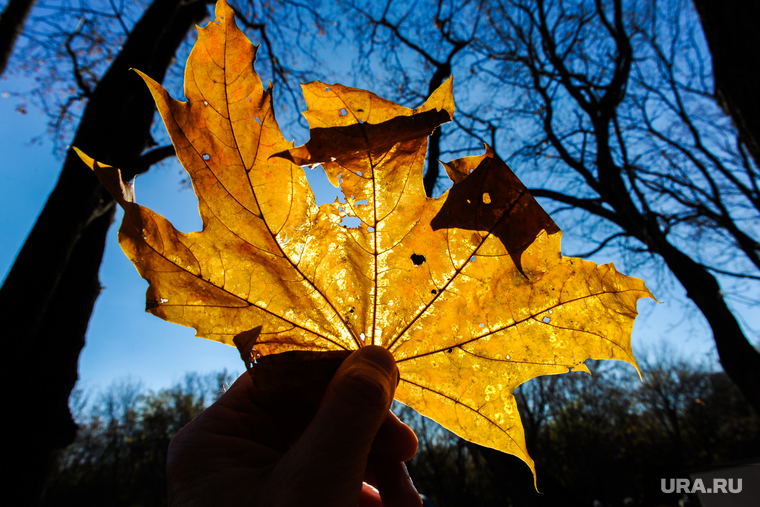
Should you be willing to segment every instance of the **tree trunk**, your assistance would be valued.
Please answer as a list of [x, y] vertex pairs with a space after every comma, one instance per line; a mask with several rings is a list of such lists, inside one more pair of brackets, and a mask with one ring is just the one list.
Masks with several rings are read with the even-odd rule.
[[2, 14], [0, 21], [0, 76], [3, 74], [14, 48], [16, 42], [19, 36], [22, 32], [26, 21], [33, 7], [37, 0], [10, 0]]
[[625, 186], [612, 157], [607, 126], [600, 124], [595, 130], [598, 148], [597, 158], [599, 170], [600, 193], [605, 201], [611, 205], [622, 219], [622, 227], [648, 246], [649, 251], [660, 255], [704, 316], [711, 328], [721, 364], [726, 373], [736, 385], [749, 404], [760, 414], [760, 353], [752, 346], [725, 300], [717, 280], [706, 268], [672, 245], [661, 228], [656, 217], [639, 212]]
[[423, 179], [424, 188], [427, 196], [430, 197], [434, 197], [434, 193], [435, 187], [439, 179], [440, 163], [439, 164], [441, 137], [441, 128], [439, 125], [429, 137], [429, 144], [427, 158], [427, 167]]
[[[439, 161], [441, 140], [442, 136], [441, 128], [439, 125], [429, 137], [429, 141], [427, 159], [427, 167], [423, 177], [423, 184], [427, 197], [434, 197], [434, 191], [440, 175], [440, 165]], [[450, 75], [452, 70], [450, 60], [461, 48], [461, 46], [450, 53], [448, 59], [444, 62], [436, 66], [436, 71], [430, 79], [427, 97], [431, 96], [435, 90], [437, 90]]]
[[760, 32], [756, 29], [760, 19], [760, 2], [743, 0], [694, 0], [712, 57], [715, 93], [717, 100], [725, 112], [729, 115], [740, 134], [740, 138], [749, 151], [757, 166], [760, 167], [760, 71], [760, 51]]
[[751, 345], [725, 300], [717, 280], [706, 268], [667, 242], [658, 230], [652, 234], [655, 244], [653, 249], [660, 255], [687, 292], [687, 296], [694, 302], [704, 316], [711, 328], [721, 364], [726, 374], [730, 377], [749, 404], [760, 414], [760, 353]]
[[[5, 364], [2, 383], [6, 407], [16, 412], [14, 431], [7, 432], [2, 447], [3, 463], [9, 464], [4, 475], [6, 497], [12, 505], [32, 505], [37, 503], [55, 452], [73, 440], [76, 428], [68, 408], [68, 398], [77, 378], [77, 364], [92, 309], [100, 289], [97, 275], [115, 206], [112, 198], [73, 152], [69, 152], [56, 185], [0, 290], [0, 312], [4, 326]], [[191, 28], [207, 15], [205, 1], [155, 0], [136, 24], [119, 54], [99, 83], [83, 115], [73, 144], [100, 161], [124, 168], [125, 179], [139, 166], [138, 159], [151, 140], [150, 132], [154, 111], [153, 101], [138, 76], [128, 70], [136, 67], [162, 82], [177, 49]]]
[[[600, 176], [606, 173], [608, 183], [602, 187], [601, 194], [606, 202], [610, 203], [622, 217], [625, 230], [635, 236], [647, 246], [649, 251], [660, 255], [707, 321], [713, 333], [713, 337], [722, 367], [726, 373], [736, 385], [749, 404], [760, 415], [760, 353], [752, 346], [725, 300], [718, 281], [706, 268], [672, 245], [661, 229], [656, 216], [648, 217], [637, 212], [630, 195], [614, 191], [621, 186], [610, 185], [608, 181], [613, 181], [619, 178], [613, 168], [612, 158], [608, 158], [607, 165], [598, 164], [600, 168], [606, 167], [605, 171], [600, 171]], [[602, 153], [608, 153], [608, 150], [598, 150]], [[609, 142], [601, 146], [609, 146]]]

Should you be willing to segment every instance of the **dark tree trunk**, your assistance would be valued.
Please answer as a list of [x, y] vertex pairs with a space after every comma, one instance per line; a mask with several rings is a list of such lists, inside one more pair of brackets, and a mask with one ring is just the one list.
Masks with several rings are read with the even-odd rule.
[[[756, 165], [760, 166], [760, 70], [760, 33], [756, 28], [760, 18], [760, 3], [746, 0], [726, 0], [719, 2], [708, 0], [693, 0], [703, 28], [712, 57], [715, 95], [721, 107], [731, 118]], [[704, 316], [712, 329], [721, 364], [726, 372], [756, 412], [760, 414], [760, 354], [748, 341], [735, 317], [725, 302], [717, 280], [709, 271], [663, 239], [656, 248]]]
[[715, 92], [716, 97], [723, 110], [729, 115], [740, 134], [740, 138], [748, 149], [756, 164], [760, 167], [760, 50], [760, 31], [756, 28], [760, 20], [760, 2], [744, 0], [694, 0], [712, 57]]
[[[13, 505], [32, 505], [37, 503], [55, 452], [73, 440], [76, 429], [68, 408], [68, 398], [77, 378], [77, 364], [92, 309], [100, 290], [98, 275], [107, 233], [115, 208], [112, 198], [75, 154], [69, 152], [58, 181], [0, 290], [0, 313], [2, 317], [6, 363], [3, 368], [3, 389], [6, 412], [12, 414], [13, 431], [6, 431], [3, 444], [5, 498]], [[162, 81], [177, 49], [191, 28], [206, 16], [206, 1], [155, 0], [135, 26], [118, 56], [99, 83], [83, 115], [73, 144], [100, 161], [123, 168], [126, 179], [140, 166], [139, 157], [151, 140], [150, 132], [154, 111], [153, 101], [138, 76], [128, 69], [139, 68], [158, 81]]]
[[439, 179], [440, 167], [439, 162], [441, 138], [441, 127], [437, 127], [429, 138], [429, 142], [427, 166], [423, 179], [423, 183], [426, 194], [429, 197], [434, 197], [434, 191]]
[[[427, 197], [433, 197], [435, 187], [439, 179], [440, 171], [440, 166], [439, 161], [442, 132], [440, 126], [434, 130], [429, 138], [429, 142], [427, 158], [427, 167], [423, 177], [423, 184]], [[429, 98], [437, 88], [438, 89], [451, 74], [451, 59], [464, 45], [459, 45], [450, 53], [448, 59], [444, 62], [436, 66], [436, 70], [429, 83], [428, 94]]]
[[16, 42], [19, 36], [22, 32], [26, 21], [33, 7], [37, 0], [10, 0], [2, 14], [0, 21], [0, 75], [3, 74], [14, 48]]
[[749, 404], [760, 414], [760, 353], [752, 346], [726, 302], [717, 280], [707, 269], [670, 243], [654, 215], [648, 216], [637, 211], [629, 193], [622, 192], [622, 181], [609, 153], [609, 143], [605, 142], [599, 150], [598, 159], [607, 161], [598, 165], [600, 169], [600, 194], [616, 211], [620, 218], [620, 225], [630, 234], [646, 244], [650, 252], [660, 255], [707, 321], [712, 331], [721, 364], [727, 374], [737, 386]]
[[760, 354], [749, 342], [735, 317], [727, 305], [717, 280], [707, 269], [673, 246], [662, 237], [658, 230], [653, 236], [657, 242], [653, 250], [660, 254], [668, 266], [687, 292], [687, 295], [701, 311], [711, 328], [721, 364], [725, 372], [735, 384], [748, 403], [760, 414]]

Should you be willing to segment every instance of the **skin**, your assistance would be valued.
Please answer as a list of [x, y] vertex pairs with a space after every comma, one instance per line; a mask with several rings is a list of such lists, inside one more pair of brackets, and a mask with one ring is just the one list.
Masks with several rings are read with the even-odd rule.
[[330, 382], [312, 382], [305, 386], [275, 393], [265, 393], [258, 390], [248, 374], [241, 376], [220, 399], [182, 429], [171, 442], [167, 462], [169, 503], [172, 507], [245, 505], [284, 507], [307, 506], [352, 506], [419, 507], [422, 503], [403, 464], [416, 453], [417, 440], [412, 430], [397, 419], [389, 410], [398, 380], [398, 371], [392, 356], [383, 347], [367, 346], [351, 354], [342, 364]]

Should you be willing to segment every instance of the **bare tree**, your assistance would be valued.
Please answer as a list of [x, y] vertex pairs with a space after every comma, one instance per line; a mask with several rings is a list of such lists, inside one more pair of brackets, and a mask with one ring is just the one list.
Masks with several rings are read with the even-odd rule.
[[684, 288], [711, 326], [722, 366], [754, 408], [760, 409], [760, 354], [753, 348], [728, 304], [715, 274], [758, 279], [758, 243], [752, 225], [758, 216], [757, 168], [743, 155], [735, 133], [728, 137], [706, 87], [710, 77], [696, 39], [699, 35], [689, 5], [648, 3], [637, 11], [625, 11], [621, 1], [597, 2], [502, 2], [490, 14], [489, 23], [498, 39], [481, 41], [484, 52], [520, 77], [511, 84], [527, 98], [525, 106], [540, 130], [524, 152], [550, 161], [551, 170], [560, 172], [573, 184], [535, 189], [534, 194], [582, 210], [614, 224], [609, 235], [597, 243], [599, 249], [616, 241], [629, 250], [641, 250], [658, 255]]
[[[92, 309], [101, 288], [97, 277], [107, 233], [114, 216], [115, 202], [73, 152], [68, 152], [57, 184], [0, 289], [0, 300], [7, 354], [15, 359], [3, 372], [3, 388], [9, 407], [25, 413], [14, 432], [7, 434], [3, 447], [3, 462], [15, 464], [3, 478], [14, 504], [34, 504], [38, 498], [55, 451], [73, 441], [76, 429], [66, 402], [77, 378], [77, 365]], [[138, 68], [158, 81], [163, 81], [195, 25], [207, 17], [209, 0], [155, 0], [148, 5], [110, 1], [106, 4], [52, 2], [39, 6], [59, 15], [38, 17], [25, 35], [41, 43], [29, 45], [30, 54], [46, 54], [33, 66], [18, 71], [42, 74], [43, 88], [34, 91], [51, 119], [51, 133], [58, 136], [78, 122], [72, 144], [105, 163], [120, 167], [125, 181], [148, 169], [152, 165], [175, 154], [171, 145], [157, 147], [151, 132], [156, 109], [147, 90], [130, 68]], [[237, 6], [242, 15], [260, 15], [259, 21], [242, 20], [263, 34], [275, 16], [290, 16], [290, 26], [297, 30], [298, 13], [314, 14], [310, 6], [284, 0], [278, 3], [290, 9], [277, 11], [268, 3], [242, 2]], [[275, 80], [289, 79], [291, 58], [270, 47], [267, 52]], [[41, 372], [28, 378], [35, 365], [39, 365]], [[135, 24], [129, 14], [141, 16]], [[29, 379], [17, 388], [21, 378]]]
[[[26, 416], [6, 438], [3, 448], [3, 462], [17, 464], [4, 476], [13, 504], [32, 504], [37, 501], [56, 447], [61, 448], [73, 440], [76, 429], [66, 402], [77, 378], [77, 363], [91, 311], [100, 289], [98, 273], [107, 231], [113, 219], [114, 203], [92, 174], [83, 170], [75, 154], [69, 152], [58, 182], [0, 290], [2, 317], [9, 325], [4, 329], [7, 351], [14, 360], [3, 372], [3, 388], [13, 410], [23, 410]], [[174, 0], [156, 0], [134, 26], [115, 60], [93, 90], [73, 143], [110, 164], [120, 165], [133, 174], [148, 143], [154, 112], [146, 92], [128, 71], [131, 66], [144, 69], [161, 81], [174, 55], [189, 30], [206, 16], [205, 3]], [[28, 373], [36, 363], [43, 367], [30, 379]], [[18, 378], [29, 378], [22, 388], [16, 387]]]
[[[749, 402], [760, 411], [760, 355], [750, 343], [728, 299], [749, 296], [748, 305], [753, 305], [760, 273], [758, 168], [712, 95], [712, 74], [698, 19], [690, 3], [644, 1], [623, 5], [622, 0], [496, 0], [477, 2], [448, 0], [423, 2], [412, 7], [387, 3], [381, 16], [365, 16], [357, 31], [365, 46], [390, 59], [393, 80], [412, 81], [409, 69], [431, 53], [453, 47], [428, 34], [442, 12], [451, 13], [450, 24], [468, 48], [450, 61], [461, 93], [457, 98], [459, 117], [455, 128], [443, 131], [443, 153], [482, 150], [473, 140], [489, 143], [506, 159], [518, 165], [520, 176], [531, 185], [533, 194], [549, 203], [556, 213], [571, 212], [571, 230], [588, 241], [583, 258], [613, 247], [632, 263], [642, 259], [654, 268], [665, 268], [678, 280], [712, 329], [721, 364]], [[383, 92], [395, 97], [404, 97], [389, 85]], [[362, 2], [352, 7], [359, 12], [370, 4]]]

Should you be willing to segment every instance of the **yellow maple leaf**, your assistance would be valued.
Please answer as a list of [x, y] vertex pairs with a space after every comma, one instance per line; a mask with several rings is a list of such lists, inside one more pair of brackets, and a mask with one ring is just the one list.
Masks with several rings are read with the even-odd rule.
[[[453, 115], [452, 81], [447, 81], [418, 109], [407, 109], [362, 90], [316, 82], [304, 85], [312, 140], [298, 149], [285, 141], [274, 117], [271, 88], [265, 90], [252, 65], [257, 50], [235, 25], [232, 9], [222, 0], [217, 5], [217, 20], [201, 30], [188, 62], [185, 79], [186, 102], [176, 101], [157, 83], [141, 73], [157, 103], [181, 162], [192, 178], [203, 223], [202, 232], [180, 233], [162, 216], [134, 203], [132, 187], [122, 181], [118, 169], [100, 164], [79, 152], [125, 210], [119, 238], [123, 249], [149, 284], [146, 310], [166, 320], [195, 328], [199, 336], [229, 344], [238, 335], [256, 337], [255, 348], [263, 356], [296, 350], [353, 350], [371, 343], [388, 348], [396, 359], [400, 375], [396, 398], [466, 439], [521, 457], [533, 470], [512, 390], [533, 377], [583, 369], [586, 358], [624, 360], [636, 366], [629, 341], [638, 299], [651, 295], [642, 281], [619, 274], [613, 266], [560, 256], [560, 230], [494, 151], [444, 164], [455, 185], [438, 199], [426, 198], [422, 182], [428, 135]], [[334, 184], [339, 185], [346, 199], [317, 207], [301, 165], [321, 164]], [[340, 225], [346, 215], [360, 218], [361, 225], [353, 229]]]

